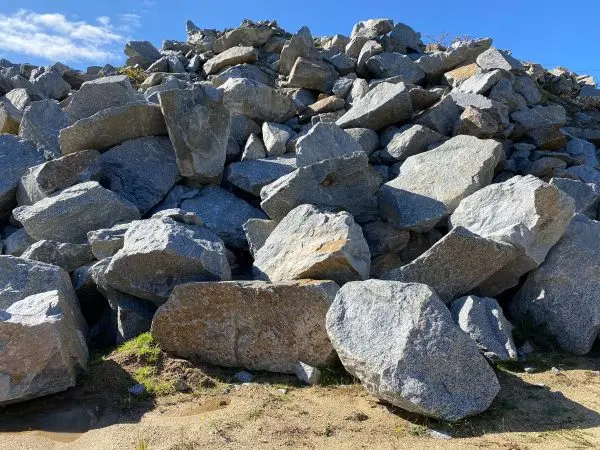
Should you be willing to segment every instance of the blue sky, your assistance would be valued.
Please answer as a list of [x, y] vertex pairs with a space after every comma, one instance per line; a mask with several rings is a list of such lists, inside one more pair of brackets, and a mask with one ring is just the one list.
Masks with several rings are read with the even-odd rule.
[[375, 17], [388, 17], [411, 26], [425, 36], [437, 36], [444, 34], [494, 38], [496, 48], [511, 49], [516, 58], [538, 62], [549, 68], [562, 65], [581, 74], [590, 73], [600, 79], [600, 34], [598, 22], [600, 15], [600, 0], [580, 0], [575, 3], [541, 2], [530, 0], [509, 0], [499, 1], [473, 0], [451, 1], [433, 0], [404, 2], [387, 0], [363, 1], [352, 0], [342, 1], [311, 0], [297, 1], [231, 0], [127, 0], [0, 0], [0, 56], [15, 62], [29, 62], [43, 64], [60, 61], [78, 68], [109, 62], [115, 65], [124, 63], [123, 48], [127, 39], [148, 39], [158, 46], [165, 39], [185, 40], [185, 20], [192, 19], [199, 27], [216, 28], [235, 27], [244, 19], [276, 19], [282, 27], [292, 32], [307, 24], [315, 36], [339, 33], [349, 35], [354, 23], [363, 19]]

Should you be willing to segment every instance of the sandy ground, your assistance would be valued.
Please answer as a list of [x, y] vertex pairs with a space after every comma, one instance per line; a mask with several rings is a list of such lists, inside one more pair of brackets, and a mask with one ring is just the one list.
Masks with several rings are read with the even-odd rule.
[[[453, 424], [418, 418], [381, 403], [364, 392], [361, 386], [344, 378], [326, 386], [302, 387], [292, 377], [261, 374], [250, 384], [231, 383], [233, 372], [221, 372], [166, 358], [161, 364], [163, 374], [185, 373], [186, 380], [195, 389], [190, 393], [173, 393], [140, 400], [129, 396], [126, 388], [134, 382], [130, 376], [136, 369], [136, 363], [109, 356], [93, 368], [79, 387], [62, 394], [0, 409], [0, 449], [201, 449], [210, 448], [245, 449], [306, 448], [359, 449], [468, 449], [472, 448], [531, 449], [563, 449], [600, 448], [600, 354], [587, 357], [576, 357], [560, 355], [539, 355], [524, 365], [519, 364], [497, 370], [502, 390], [490, 409], [484, 414]], [[530, 374], [523, 371], [527, 365], [539, 371]]]

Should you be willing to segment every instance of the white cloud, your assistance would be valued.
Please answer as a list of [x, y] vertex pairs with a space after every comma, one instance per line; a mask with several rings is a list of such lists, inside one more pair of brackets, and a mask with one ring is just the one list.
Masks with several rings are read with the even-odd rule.
[[141, 16], [137, 14], [133, 13], [125, 13], [127, 14], [122, 14], [118, 16], [120, 23], [119, 29], [120, 29], [126, 32], [130, 32], [137, 28], [141, 26]]
[[99, 64], [104, 62], [113, 61], [121, 57], [125, 39], [121, 32], [129, 31], [133, 27], [140, 25], [140, 17], [134, 14], [128, 15], [127, 19], [120, 17], [124, 27], [116, 28], [112, 25], [109, 17], [104, 16], [96, 18], [99, 25], [90, 24], [84, 21], [71, 21], [62, 14], [41, 14], [26, 10], [20, 10], [12, 14], [0, 14], [0, 50], [44, 58], [50, 61], [72, 62], [81, 61], [93, 61]]

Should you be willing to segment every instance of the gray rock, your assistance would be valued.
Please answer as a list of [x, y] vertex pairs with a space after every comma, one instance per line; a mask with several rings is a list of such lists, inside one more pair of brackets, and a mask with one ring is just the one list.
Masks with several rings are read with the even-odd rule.
[[84, 330], [79, 329], [76, 315], [80, 314], [61, 291], [50, 290], [35, 295], [25, 296], [0, 313], [0, 340], [4, 343], [0, 350], [0, 364], [2, 371], [0, 378], [0, 405], [15, 403], [63, 391], [75, 385], [77, 377], [87, 367], [88, 351], [85, 341]]
[[442, 98], [445, 93], [445, 89], [440, 87], [436, 87], [429, 89], [425, 89], [419, 86], [414, 85], [410, 87], [409, 91], [413, 105], [413, 109], [416, 111], [422, 111], [432, 106]]
[[18, 135], [19, 131], [20, 123], [22, 119], [23, 113], [15, 107], [9, 102], [0, 100], [0, 134], [9, 134]]
[[14, 89], [9, 92], [5, 95], [6, 100], [8, 100], [13, 106], [23, 112], [29, 104], [33, 101], [26, 89], [22, 88]]
[[337, 158], [357, 152], [363, 152], [362, 146], [351, 136], [334, 123], [317, 123], [303, 136], [296, 142], [296, 158], [298, 167], [304, 167], [328, 159]]
[[289, 77], [288, 85], [292, 87], [304, 88], [326, 93], [330, 93], [338, 76], [337, 72], [333, 66], [326, 62], [299, 57], [297, 58], [291, 71]]
[[459, 41], [454, 44], [447, 50], [443, 52], [439, 52], [425, 55], [418, 59], [416, 62], [431, 80], [439, 77], [443, 74], [457, 67], [466, 65], [474, 62], [479, 55], [491, 47], [492, 40], [488, 38], [465, 41]]
[[417, 84], [425, 78], [425, 72], [408, 56], [397, 53], [389, 53], [385, 52], [373, 56], [366, 61], [366, 66], [371, 74], [375, 77], [383, 79], [387, 78], [398, 77], [405, 83], [410, 84]]
[[94, 258], [91, 252], [91, 247], [87, 244], [80, 244], [62, 243], [54, 241], [45, 240], [41, 240], [32, 245], [24, 251], [21, 257], [24, 259], [33, 260], [57, 266], [63, 268], [66, 272], [70, 272], [78, 267], [91, 262]]
[[91, 251], [94, 257], [99, 260], [112, 257], [123, 247], [125, 234], [129, 227], [129, 223], [125, 223], [123, 224], [117, 224], [110, 228], [94, 230], [87, 233], [87, 238], [91, 247]]
[[19, 205], [30, 205], [50, 196], [58, 191], [79, 183], [100, 179], [101, 166], [100, 161], [100, 153], [95, 150], [87, 150], [51, 160], [27, 169], [19, 181], [17, 192], [17, 198]]
[[108, 228], [119, 222], [134, 220], [140, 217], [138, 209], [132, 204], [124, 200], [116, 194], [102, 187], [96, 182], [86, 182], [68, 188], [53, 196], [41, 200], [30, 206], [21, 206], [13, 210], [13, 214], [18, 221], [22, 223], [27, 233], [37, 240], [43, 239], [71, 243], [87, 243], [87, 232], [102, 228]]
[[294, 368], [294, 372], [297, 378], [302, 382], [308, 385], [317, 385], [321, 378], [321, 371], [317, 368], [299, 361]]
[[359, 78], [353, 81], [353, 85], [350, 91], [346, 97], [348, 104], [352, 105], [361, 99], [367, 94], [369, 90], [369, 86], [366, 80]]
[[600, 223], [581, 215], [576, 215], [559, 242], [551, 249], [542, 265], [530, 273], [525, 282], [514, 298], [510, 306], [511, 313], [518, 322], [532, 326], [538, 326], [545, 337], [555, 341], [560, 348], [569, 352], [582, 355], [588, 353], [597, 339], [600, 328], [600, 305], [598, 301], [596, 278], [600, 265], [597, 243], [600, 236]]
[[273, 34], [273, 29], [267, 26], [245, 26], [227, 32], [214, 41], [214, 53], [221, 53], [235, 46], [250, 46], [257, 47], [266, 43], [270, 39]]
[[511, 82], [506, 79], [502, 79], [492, 88], [488, 96], [492, 100], [499, 102], [505, 105], [511, 113], [527, 106], [527, 102], [520, 94], [516, 93]]
[[411, 100], [408, 90], [404, 83], [393, 84], [384, 82], [378, 85], [367, 93], [364, 97], [354, 103], [351, 109], [335, 123], [343, 128], [352, 128], [356, 127], [369, 128], [377, 130], [394, 123], [402, 122], [410, 118], [413, 112]]
[[140, 210], [141, 215], [145, 215], [150, 209], [160, 202], [179, 179], [179, 173], [173, 148], [167, 137], [145, 137], [137, 139], [129, 140], [109, 150], [101, 155], [102, 181], [104, 186], [133, 204]]
[[541, 102], [542, 98], [542, 95], [538, 86], [536, 82], [532, 78], [526, 75], [516, 77], [514, 84], [514, 88], [516, 92], [524, 97], [528, 105], [535, 105]]
[[370, 394], [406, 410], [442, 420], [454, 421], [487, 410], [500, 388], [493, 370], [478, 350], [474, 342], [454, 324], [449, 311], [434, 293], [426, 285], [377, 280], [348, 283], [339, 292], [327, 315], [327, 331], [334, 347], [346, 369], [360, 380]]
[[293, 130], [287, 126], [275, 123], [264, 122], [262, 128], [262, 134], [266, 150], [267, 156], [280, 156], [286, 153], [286, 144], [291, 139], [294, 134]]
[[356, 36], [361, 30], [366, 29], [371, 29], [379, 35], [384, 35], [392, 31], [393, 27], [393, 20], [384, 18], [376, 18], [374, 19], [369, 19], [364, 21], [360, 21], [354, 25], [351, 36], [352, 37]]
[[385, 147], [385, 148], [374, 153], [373, 157], [384, 163], [404, 162], [408, 157], [424, 152], [431, 146], [446, 140], [445, 136], [422, 125], [412, 125], [401, 128], [401, 130], [394, 134], [392, 139]]
[[472, 106], [490, 113], [504, 126], [508, 126], [510, 122], [507, 108], [504, 104], [491, 100], [483, 95], [463, 92], [454, 89], [450, 94], [451, 98], [460, 109], [462, 111], [470, 106]]
[[157, 105], [148, 103], [131, 103], [124, 106], [106, 109], [99, 112], [90, 117], [84, 118], [61, 130], [59, 134], [60, 147], [63, 155], [90, 149], [103, 150], [122, 143], [127, 140], [150, 136], [163, 136], [168, 134], [161, 108]]
[[286, 75], [290, 74], [295, 63], [298, 58], [302, 57], [310, 59], [319, 59], [318, 52], [315, 46], [312, 35], [308, 27], [305, 26], [300, 29], [284, 46], [281, 52], [278, 69], [281, 74]]
[[254, 272], [257, 278], [272, 281], [278, 281], [300, 279], [317, 279], [332, 280], [340, 284], [350, 281], [369, 278], [370, 256], [368, 247], [360, 227], [354, 221], [351, 215], [346, 212], [336, 213], [318, 209], [311, 205], [301, 205], [291, 211], [281, 221], [269, 236], [262, 247], [255, 253]]
[[428, 128], [446, 136], [450, 134], [454, 127], [457, 120], [460, 116], [461, 110], [451, 96], [447, 96], [426, 110], [417, 115], [413, 121], [414, 123]]
[[162, 111], [164, 115], [171, 141], [175, 150], [178, 165], [181, 175], [200, 183], [220, 182], [226, 158], [226, 150], [230, 129], [230, 113], [221, 101], [212, 98], [209, 91], [203, 88], [191, 90], [173, 90], [159, 93], [159, 98]]
[[549, 183], [557, 187], [563, 192], [575, 200], [575, 213], [583, 214], [593, 219], [597, 217], [598, 206], [600, 202], [600, 188], [595, 183], [585, 183], [581, 181], [564, 178], [552, 178]]
[[177, 222], [169, 218], [132, 221], [125, 235], [123, 248], [114, 255], [105, 273], [105, 278], [108, 284], [118, 290], [143, 299], [149, 300], [158, 305], [166, 301], [174, 287], [178, 284], [196, 281], [227, 280], [231, 278], [231, 272], [226, 258], [224, 244], [215, 234], [205, 227]]
[[473, 106], [468, 106], [462, 113], [460, 117], [455, 124], [453, 135], [467, 135], [474, 136], [481, 139], [487, 139], [499, 135], [503, 128], [494, 115], [487, 111], [479, 109]]
[[253, 219], [248, 220], [243, 226], [243, 230], [244, 230], [251, 254], [254, 256], [259, 249], [263, 246], [269, 236], [273, 231], [277, 225], [276, 221], [264, 219]]
[[41, 164], [44, 160], [43, 155], [29, 142], [12, 135], [2, 134], [0, 137], [0, 160], [2, 164], [2, 175], [0, 178], [0, 219], [7, 217], [10, 213], [16, 202], [16, 194], [18, 182], [28, 168]]
[[68, 127], [70, 123], [67, 114], [62, 111], [58, 102], [51, 100], [34, 101], [25, 109], [21, 123], [19, 132], [19, 136], [34, 143], [37, 148], [49, 154], [57, 156], [61, 155], [59, 140], [59, 133], [61, 129]]
[[586, 183], [591, 183], [600, 184], [600, 172], [592, 167], [585, 165], [579, 165], [570, 167], [561, 173], [568, 177], [578, 179]]
[[339, 288], [332, 281], [315, 281], [304, 280], [273, 283], [255, 281], [245, 281], [214, 283], [190, 283], [176, 287], [167, 303], [159, 308], [152, 322], [152, 334], [162, 349], [185, 358], [196, 358], [207, 363], [222, 366], [287, 373], [294, 373], [297, 360], [307, 361], [309, 365], [320, 366], [330, 363], [334, 352], [325, 329], [325, 315]]
[[392, 268], [403, 264], [399, 253], [409, 244], [410, 234], [407, 230], [400, 230], [381, 220], [377, 220], [363, 225], [363, 234], [368, 243], [371, 256], [371, 276], [374, 278], [381, 278], [383, 274]]
[[480, 290], [482, 295], [493, 296], [517, 284], [520, 276], [539, 266], [544, 260], [549, 250], [559, 240], [572, 218], [575, 208], [575, 202], [557, 188], [542, 181], [535, 177], [529, 175], [525, 177], [517, 176], [505, 182], [490, 185], [476, 192], [463, 200], [450, 218], [451, 227], [461, 226], [482, 237], [512, 244], [518, 249], [517, 258], [492, 276]]
[[283, 95], [278, 91], [257, 81], [248, 79], [238, 78], [233, 78], [226, 81], [221, 87], [224, 97], [224, 105], [229, 109], [232, 114], [241, 114], [255, 120], [283, 123], [295, 115], [296, 107], [292, 99]]
[[577, 138], [573, 138], [569, 141], [565, 150], [570, 155], [580, 164], [584, 164], [596, 168], [600, 168], [600, 163], [595, 145], [588, 141]]
[[245, 144], [243, 153], [241, 157], [241, 161], [245, 161], [252, 160], [262, 159], [266, 158], [266, 150], [265, 146], [262, 141], [257, 135], [252, 133]]
[[226, 67], [246, 63], [253, 63], [257, 61], [258, 55], [257, 50], [252, 47], [232, 47], [212, 58], [203, 65], [204, 71], [209, 75], [214, 74]]
[[383, 278], [396, 281], [420, 283], [427, 285], [432, 288], [443, 302], [448, 303], [460, 296], [471, 292], [484, 283], [487, 279], [512, 261], [516, 256], [516, 249], [510, 245], [481, 237], [461, 227], [456, 227], [423, 254], [410, 263], [397, 269], [393, 269], [385, 274]]
[[533, 108], [517, 111], [511, 114], [512, 119], [520, 129], [526, 132], [529, 131], [545, 127], [554, 127], [559, 128], [565, 125], [566, 121], [566, 110], [560, 105], [552, 105], [547, 107], [541, 106], [537, 106]]
[[58, 71], [47, 67], [38, 75], [31, 78], [31, 83], [43, 93], [47, 98], [58, 100], [63, 100], [68, 96], [71, 90], [71, 86], [64, 80]]
[[124, 75], [105, 77], [83, 83], [80, 89], [70, 97], [70, 101], [68, 105], [64, 110], [68, 115], [72, 122], [91, 116], [104, 109], [122, 106], [138, 100], [135, 90], [132, 87], [128, 77]]
[[218, 87], [222, 86], [226, 81], [232, 78], [244, 78], [253, 80], [265, 85], [273, 86], [273, 78], [259, 67], [253, 64], [242, 64], [230, 67], [223, 70], [212, 78], [211, 82], [213, 86]]
[[468, 136], [456, 136], [435, 149], [409, 157], [402, 165], [398, 177], [383, 185], [378, 194], [380, 215], [398, 227], [419, 232], [429, 231], [442, 219], [452, 213], [460, 201], [474, 192], [491, 183], [496, 166], [504, 159], [504, 153], [501, 144], [493, 140], [482, 140]]
[[511, 323], [506, 319], [496, 299], [472, 296], [458, 298], [451, 303], [450, 310], [453, 318], [460, 328], [471, 337], [485, 357], [493, 361], [508, 361], [517, 359], [517, 351], [513, 340]]
[[219, 186], [205, 186], [196, 197], [183, 201], [181, 209], [195, 213], [206, 227], [220, 237], [227, 246], [244, 249], [248, 247], [243, 226], [249, 219], [267, 219], [266, 215], [261, 211], [255, 208], [245, 201]]
[[261, 193], [262, 188], [291, 173], [297, 168], [295, 156], [291, 155], [290, 156], [276, 157], [254, 160], [247, 160], [234, 163], [228, 166], [225, 173], [225, 179], [234, 186], [244, 191], [259, 197]]
[[402, 23], [396, 23], [391, 31], [390, 35], [391, 39], [401, 46], [419, 53], [421, 53], [421, 34], [415, 31], [407, 25]]
[[4, 244], [4, 254], [13, 256], [20, 257], [25, 250], [30, 246], [36, 242], [36, 240], [30, 237], [22, 227], [9, 235], [5, 237]]
[[326, 61], [328, 61], [336, 70], [339, 75], [345, 75], [354, 74], [356, 67], [356, 60], [350, 57], [342, 52], [338, 52], [331, 56], [325, 56]]
[[345, 48], [345, 54], [351, 58], [358, 59], [362, 50], [364, 46], [368, 41], [375, 40], [379, 37], [379, 33], [376, 29], [369, 27], [364, 27], [366, 28], [361, 28], [358, 32], [354, 34], [348, 43]]
[[294, 208], [305, 203], [325, 207], [347, 210], [361, 223], [370, 221], [377, 217], [377, 202], [375, 194], [381, 183], [380, 177], [374, 169], [369, 166], [367, 157], [361, 148], [360, 152], [337, 158], [325, 160], [309, 166], [302, 167], [264, 187], [261, 191], [261, 207], [272, 219], [279, 220], [285, 216]]
[[478, 94], [484, 94], [489, 91], [497, 83], [502, 79], [504, 75], [501, 70], [494, 70], [486, 72], [478, 72], [460, 84], [458, 89], [463, 92]]
[[148, 66], [147, 62], [151, 63], [161, 58], [161, 54], [150, 41], [128, 41], [123, 52], [130, 58], [135, 59], [135, 63], [131, 64], [129, 61], [126, 65], [134, 65], [136, 63], [140, 64], [145, 70]]
[[121, 294], [117, 301], [117, 334], [116, 343], [121, 344], [138, 336], [143, 333], [150, 331], [151, 327], [152, 319], [156, 311], [156, 306], [146, 301], [125, 294]]
[[379, 148], [380, 142], [378, 134], [373, 130], [366, 128], [348, 128], [343, 130], [352, 137], [361, 145], [364, 152], [368, 155], [372, 154], [375, 150]]
[[254, 121], [243, 115], [237, 114], [231, 114], [231, 118], [230, 133], [227, 144], [226, 153], [228, 162], [239, 159], [243, 152], [244, 147], [252, 134], [256, 134], [257, 135], [261, 133], [261, 127]]
[[524, 68], [522, 64], [512, 56], [509, 52], [496, 49], [497, 48], [490, 48], [479, 55], [476, 61], [479, 67], [485, 70], [501, 69], [507, 71], [523, 72]]

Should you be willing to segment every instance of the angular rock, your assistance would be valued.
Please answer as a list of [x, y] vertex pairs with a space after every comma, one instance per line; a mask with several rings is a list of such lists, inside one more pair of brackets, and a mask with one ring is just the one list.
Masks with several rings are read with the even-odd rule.
[[513, 326], [505, 317], [496, 299], [472, 296], [458, 298], [451, 303], [450, 310], [453, 318], [460, 328], [472, 338], [483, 355], [493, 361], [508, 361], [517, 359], [517, 350], [514, 343], [512, 333]]
[[331, 92], [335, 81], [339, 76], [332, 65], [326, 62], [299, 57], [297, 58], [289, 76], [288, 84], [292, 87], [304, 88], [326, 93]]
[[557, 343], [559, 347], [566, 351], [581, 355], [588, 353], [598, 338], [600, 327], [600, 305], [596, 281], [600, 263], [597, 243], [600, 236], [600, 223], [581, 215], [576, 215], [560, 240], [550, 251], [540, 267], [531, 272], [510, 305], [510, 309], [514, 318], [522, 324], [539, 327], [543, 337]]
[[245, 26], [227, 32], [214, 41], [214, 53], [221, 53], [233, 47], [240, 46], [250, 46], [257, 47], [266, 43], [270, 39], [273, 34], [273, 29], [266, 26]]
[[273, 231], [277, 225], [277, 222], [271, 220], [251, 218], [243, 226], [243, 227], [251, 254], [255, 255], [258, 250], [263, 246], [269, 236]]
[[221, 238], [226, 245], [236, 248], [244, 249], [248, 247], [243, 226], [249, 219], [267, 219], [266, 215], [261, 211], [230, 192], [218, 186], [205, 186], [197, 196], [182, 202], [181, 209], [195, 213], [205, 226]]
[[370, 394], [406, 410], [442, 420], [454, 421], [487, 410], [500, 388], [493, 370], [478, 350], [474, 342], [454, 324], [449, 311], [434, 293], [426, 285], [376, 280], [348, 283], [339, 291], [334, 302], [327, 315], [327, 331], [334, 347], [346, 369], [360, 380]]
[[241, 161], [245, 161], [252, 160], [262, 159], [266, 158], [266, 151], [265, 146], [262, 141], [258, 136], [253, 133], [248, 139], [245, 145], [243, 153], [241, 157]]
[[65, 81], [57, 70], [46, 67], [40, 75], [32, 76], [31, 83], [43, 93], [47, 98], [58, 100], [63, 100], [68, 96], [71, 90], [71, 86]]
[[461, 112], [470, 106], [472, 106], [490, 113], [504, 126], [508, 126], [510, 122], [507, 108], [504, 104], [497, 102], [479, 94], [468, 93], [456, 90], [453, 90], [449, 96], [459, 108]]
[[143, 69], [147, 69], [152, 63], [161, 58], [161, 54], [150, 41], [127, 41], [124, 52], [129, 58], [125, 65], [132, 66], [139, 64]]
[[485, 70], [489, 70], [500, 69], [508, 71], [514, 71], [519, 72], [524, 71], [523, 65], [506, 51], [499, 50], [495, 48], [490, 48], [479, 55], [476, 61], [478, 66]]
[[591, 183], [585, 183], [581, 181], [564, 178], [552, 178], [549, 183], [557, 187], [563, 192], [575, 200], [575, 213], [583, 214], [595, 220], [597, 217], [598, 206], [600, 202], [600, 189], [597, 184]]
[[281, 52], [278, 69], [281, 74], [286, 75], [290, 74], [295, 63], [298, 58], [302, 57], [310, 59], [319, 59], [318, 52], [314, 43], [312, 35], [308, 27], [305, 26], [300, 29], [284, 46]]
[[138, 221], [131, 223], [125, 235], [123, 248], [113, 256], [104, 276], [108, 284], [118, 290], [143, 299], [149, 300], [158, 305], [165, 302], [176, 285], [194, 281], [230, 280], [231, 272], [226, 258], [224, 244], [215, 234], [205, 227], [181, 223], [169, 218]]
[[102, 154], [100, 159], [102, 167], [102, 181], [103, 185], [137, 207], [140, 211], [141, 215], [145, 215], [150, 209], [160, 202], [179, 179], [179, 173], [173, 148], [169, 139], [165, 137], [145, 137], [126, 141]]
[[36, 240], [30, 237], [23, 228], [20, 228], [5, 237], [4, 244], [4, 254], [13, 256], [20, 257], [25, 250], [30, 246], [36, 242]]
[[75, 385], [77, 376], [85, 369], [88, 357], [88, 351], [85, 341], [84, 330], [79, 329], [75, 317], [77, 313], [63, 293], [57, 290], [51, 290], [26, 297], [0, 312], [0, 340], [3, 344], [0, 350], [0, 366], [2, 370], [0, 377], [0, 405], [14, 403], [63, 391]]
[[33, 101], [26, 90], [28, 89], [20, 88], [18, 89], [14, 89], [7, 93], [5, 97], [12, 105], [19, 110], [24, 111], [27, 106]]
[[321, 378], [321, 371], [317, 368], [304, 363], [299, 361], [294, 368], [294, 372], [297, 378], [302, 382], [308, 385], [317, 385]]
[[443, 80], [449, 85], [454, 88], [459, 88], [462, 83], [469, 79], [476, 74], [480, 72], [480, 70], [476, 63], [472, 63], [464, 66], [462, 66], [445, 73], [443, 76]]
[[463, 92], [478, 94], [484, 94], [487, 92], [497, 83], [503, 78], [503, 73], [499, 70], [494, 70], [487, 72], [478, 72], [460, 84], [458, 89]]
[[363, 152], [362, 146], [351, 136], [334, 123], [318, 123], [311, 128], [308, 132], [297, 141], [296, 146], [296, 158], [298, 167], [302, 167], [317, 163], [323, 160], [337, 158], [357, 152]]
[[91, 247], [91, 252], [96, 259], [100, 260], [114, 256], [124, 245], [124, 236], [129, 227], [129, 223], [125, 223], [123, 224], [117, 224], [110, 228], [91, 231], [87, 234], [88, 241]]
[[418, 59], [416, 62], [431, 80], [439, 77], [443, 74], [457, 67], [473, 63], [480, 54], [490, 48], [492, 40], [488, 38], [465, 41], [459, 41], [454, 44], [447, 50], [443, 52], [439, 52], [425, 55]]
[[377, 217], [377, 203], [375, 194], [381, 183], [380, 178], [376, 171], [369, 166], [366, 154], [362, 151], [337, 158], [325, 160], [309, 166], [302, 167], [264, 187], [261, 191], [261, 207], [273, 220], [280, 220], [296, 207], [303, 204], [312, 204], [324, 207], [342, 209], [350, 212], [358, 222], [367, 222]]
[[461, 114], [461, 110], [451, 96], [447, 96], [426, 110], [417, 115], [414, 119], [413, 122], [428, 128], [446, 136], [450, 134]]
[[91, 252], [91, 247], [87, 244], [78, 244], [62, 243], [54, 241], [45, 240], [41, 240], [32, 245], [23, 252], [20, 258], [42, 262], [63, 268], [66, 272], [70, 272], [78, 267], [88, 263], [94, 259], [94, 257]]
[[409, 92], [404, 83], [394, 84], [383, 82], [371, 90], [363, 97], [359, 100], [355, 102], [350, 110], [335, 123], [343, 128], [351, 128], [355, 127], [370, 128], [376, 130], [380, 129], [388, 125], [404, 121], [410, 118], [413, 112], [412, 104]]
[[196, 358], [207, 363], [222, 366], [286, 373], [294, 373], [296, 364], [300, 359], [316, 366], [326, 365], [332, 360], [333, 350], [325, 329], [325, 317], [339, 287], [331, 281], [316, 281], [302, 280], [271, 283], [256, 281], [243, 281], [214, 283], [190, 283], [178, 286], [173, 292], [167, 303], [159, 308], [152, 322], [152, 334], [163, 350], [185, 358]]
[[104, 109], [118, 107], [138, 100], [136, 92], [132, 87], [128, 77], [124, 75], [105, 77], [83, 83], [78, 91], [72, 96], [68, 105], [64, 110], [68, 115], [72, 122], [91, 116]]
[[517, 284], [520, 276], [539, 266], [544, 260], [549, 250], [561, 237], [574, 214], [575, 202], [557, 188], [542, 181], [535, 177], [529, 175], [524, 177], [516, 176], [505, 182], [490, 185], [476, 192], [463, 200], [450, 218], [451, 227], [461, 226], [482, 237], [512, 244], [519, 251], [516, 259], [496, 273], [480, 289], [482, 295], [489, 296], [495, 295]]
[[68, 188], [53, 196], [44, 199], [30, 206], [21, 206], [13, 210], [13, 214], [18, 221], [22, 223], [28, 234], [37, 240], [43, 239], [69, 243], [87, 243], [87, 232], [103, 228], [108, 228], [119, 222], [140, 219], [139, 211], [133, 204], [124, 200], [116, 194], [102, 187], [96, 182], [91, 181]]
[[59, 136], [60, 147], [62, 154], [66, 155], [80, 151], [90, 149], [103, 150], [114, 146], [128, 140], [149, 136], [162, 136], [167, 135], [167, 130], [162, 112], [158, 105], [147, 103], [131, 103], [124, 106], [106, 109], [99, 112], [90, 117], [82, 119], [70, 126], [61, 130]]
[[95, 150], [86, 150], [48, 161], [42, 164], [31, 167], [24, 173], [19, 182], [17, 190], [17, 198], [19, 205], [30, 205], [50, 196], [60, 190], [79, 183], [100, 179], [101, 166], [100, 161], [100, 154]]
[[378, 134], [373, 130], [366, 128], [348, 128], [343, 130], [352, 137], [361, 145], [364, 152], [368, 155], [372, 154], [375, 150], [379, 148], [380, 144], [380, 140]]
[[421, 34], [417, 32], [407, 25], [402, 23], [396, 23], [391, 31], [390, 36], [397, 44], [401, 46], [419, 53], [421, 53]]
[[60, 156], [61, 152], [60, 150], [59, 135], [60, 130], [69, 126], [70, 122], [66, 113], [62, 111], [59, 103], [53, 100], [43, 100], [33, 102], [25, 109], [20, 126], [19, 135], [23, 138], [33, 142], [37, 148], [48, 154], [56, 156]]
[[417, 84], [425, 78], [425, 73], [410, 57], [397, 53], [389, 53], [385, 52], [373, 56], [367, 60], [366, 65], [369, 71], [374, 77], [383, 79], [387, 78], [398, 77], [403, 82], [407, 84]]
[[454, 129], [454, 135], [467, 135], [474, 136], [481, 139], [486, 139], [491, 138], [499, 134], [502, 130], [502, 126], [492, 114], [484, 110], [479, 109], [473, 106], [470, 106], [465, 109], [456, 123]]
[[296, 111], [296, 107], [292, 99], [283, 95], [278, 91], [257, 81], [243, 78], [233, 78], [226, 81], [221, 87], [224, 97], [224, 105], [229, 109], [232, 114], [241, 114], [255, 120], [282, 123], [293, 117]]
[[515, 258], [517, 254], [516, 249], [510, 245], [481, 237], [461, 227], [457, 227], [437, 242], [427, 251], [410, 263], [399, 268], [390, 270], [383, 278], [396, 281], [420, 283], [427, 285], [434, 290], [441, 300], [447, 303], [474, 290]]
[[294, 134], [293, 130], [286, 126], [276, 123], [264, 122], [262, 128], [262, 134], [266, 150], [267, 156], [280, 156], [286, 153], [286, 145], [289, 140]]
[[226, 158], [226, 148], [230, 131], [230, 113], [221, 101], [213, 99], [208, 91], [201, 89], [187, 90], [179, 89], [159, 93], [160, 103], [171, 141], [175, 150], [179, 170], [182, 176], [200, 183], [211, 183], [220, 181]]
[[384, 149], [377, 151], [373, 155], [377, 160], [386, 163], [403, 162], [409, 157], [426, 151], [431, 145], [442, 142], [447, 139], [445, 136], [422, 125], [412, 125], [404, 127], [394, 134], [392, 140], [386, 145]]
[[244, 191], [259, 197], [261, 193], [262, 188], [291, 173], [297, 168], [296, 163], [296, 159], [292, 154], [291, 156], [275, 157], [253, 160], [246, 160], [234, 163], [228, 166], [225, 173], [225, 179], [234, 186]]
[[258, 53], [253, 47], [232, 47], [212, 58], [203, 65], [204, 71], [209, 75], [214, 74], [226, 67], [246, 63], [253, 63], [257, 61]]
[[2, 166], [2, 175], [0, 178], [0, 219], [7, 217], [10, 213], [16, 202], [16, 194], [18, 182], [23, 174], [31, 167], [42, 163], [44, 159], [41, 153], [29, 142], [12, 135], [4, 134], [0, 136], [0, 159]]
[[493, 140], [482, 140], [468, 136], [456, 136], [435, 149], [409, 157], [400, 168], [400, 174], [394, 179], [383, 185], [378, 194], [379, 208], [381, 216], [400, 228], [421, 232], [429, 231], [442, 219], [452, 213], [460, 201], [474, 192], [491, 183], [496, 166], [504, 159], [504, 153], [501, 144]]
[[311, 205], [301, 205], [291, 211], [277, 226], [269, 236], [264, 244], [255, 254], [254, 273], [257, 278], [273, 281], [301, 279], [319, 279], [332, 280], [340, 284], [350, 281], [369, 278], [370, 262], [369, 249], [360, 228], [354, 221], [351, 215], [346, 212], [336, 213], [318, 209]]
[[12, 105], [9, 101], [0, 101], [0, 134], [11, 134], [15, 135], [19, 134], [20, 123], [22, 119], [23, 113]]

